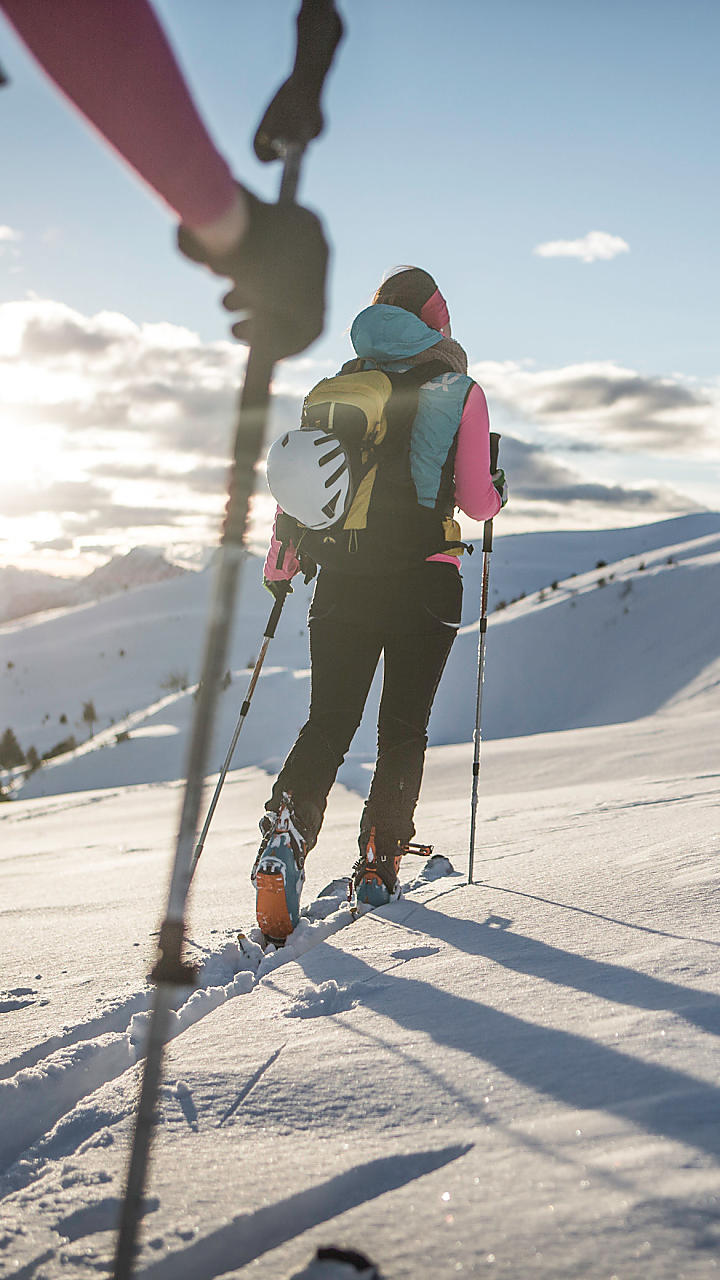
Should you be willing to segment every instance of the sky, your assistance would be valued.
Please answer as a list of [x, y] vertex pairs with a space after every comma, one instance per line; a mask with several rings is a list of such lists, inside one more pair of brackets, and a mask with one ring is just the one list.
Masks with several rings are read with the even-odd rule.
[[[340, 0], [347, 31], [325, 90], [326, 133], [307, 152], [299, 195], [322, 215], [333, 248], [326, 333], [305, 354], [278, 367], [269, 439], [297, 423], [301, 395], [351, 355], [348, 328], [389, 266], [414, 262], [432, 271], [448, 301], [455, 335], [468, 351], [471, 372], [486, 390], [511, 493], [500, 531], [626, 526], [720, 505], [717, 215], [720, 193], [716, 138], [720, 91], [716, 68], [720, 10], [713, 0], [542, 0], [449, 0], [441, 9], [427, 0]], [[176, 255], [172, 214], [98, 138], [46, 80], [4, 19], [0, 18], [0, 60], [12, 83], [0, 92], [0, 442], [0, 563], [76, 575], [135, 545], [156, 545], [184, 562], [195, 562], [217, 539], [244, 348], [230, 341], [219, 281]], [[257, 122], [293, 60], [295, 1], [159, 0], [155, 3], [209, 130], [239, 179], [265, 198], [275, 199], [280, 172], [255, 160], [250, 144]], [[263, 491], [256, 503], [255, 538], [261, 544], [273, 504]]]

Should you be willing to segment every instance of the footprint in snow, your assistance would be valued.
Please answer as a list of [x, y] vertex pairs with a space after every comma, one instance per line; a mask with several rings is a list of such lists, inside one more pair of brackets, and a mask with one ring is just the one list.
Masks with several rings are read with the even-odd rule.
[[432, 945], [427, 945], [397, 950], [391, 953], [392, 957], [396, 959], [405, 961], [414, 959], [427, 957], [439, 953], [440, 948]]
[[[22, 1009], [34, 1005], [38, 993], [36, 989], [27, 987], [19, 987], [13, 989], [0, 992], [0, 1013], [5, 1013]], [[39, 1002], [42, 1006], [50, 1002], [46, 998]]]
[[419, 885], [423, 883], [436, 880], [446, 876], [458, 874], [455, 869], [449, 858], [441, 854], [433, 854], [428, 860], [420, 873], [413, 882], [413, 886]]

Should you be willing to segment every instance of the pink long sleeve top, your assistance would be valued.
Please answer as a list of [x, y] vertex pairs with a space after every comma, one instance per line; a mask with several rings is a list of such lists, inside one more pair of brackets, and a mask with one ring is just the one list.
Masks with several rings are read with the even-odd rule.
[[228, 165], [213, 144], [195, 106], [160, 23], [147, 0], [0, 0], [0, 7], [46, 72], [100, 133], [188, 227], [200, 228], [222, 216], [235, 203], [235, 186]]

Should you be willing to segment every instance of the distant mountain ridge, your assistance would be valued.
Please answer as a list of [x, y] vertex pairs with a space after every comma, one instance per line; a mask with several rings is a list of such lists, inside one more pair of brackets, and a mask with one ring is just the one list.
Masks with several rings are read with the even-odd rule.
[[[682, 714], [686, 703], [716, 717], [720, 696], [720, 624], [712, 608], [720, 580], [720, 514], [707, 513], [631, 529], [498, 536], [492, 559], [483, 738], [489, 740], [635, 721], [662, 709], [663, 715]], [[0, 626], [0, 731], [10, 726], [25, 753], [32, 745], [41, 756], [62, 745], [64, 749], [23, 782], [22, 798], [182, 778], [214, 574], [209, 567], [128, 592], [116, 591], [96, 603]], [[309, 661], [306, 617], [310, 588], [299, 585], [288, 599], [232, 766], [276, 771], [308, 713]], [[464, 563], [465, 600], [461, 630], [450, 656], [429, 729], [431, 745], [470, 743], [474, 725], [482, 554], [475, 554]], [[262, 585], [262, 559], [254, 556], [244, 568], [227, 665], [232, 677], [220, 700], [208, 772], [221, 767], [272, 603]], [[376, 718], [381, 679], [378, 672], [366, 713], [339, 777], [344, 784], [363, 790], [376, 748]], [[84, 710], [89, 699], [96, 712], [92, 739]]]
[[124, 555], [116, 556], [81, 579], [68, 579], [33, 570], [25, 570], [12, 566], [0, 567], [0, 623], [50, 610], [94, 602], [119, 592], [160, 582], [192, 572], [168, 560], [162, 552], [146, 547], [136, 547]]

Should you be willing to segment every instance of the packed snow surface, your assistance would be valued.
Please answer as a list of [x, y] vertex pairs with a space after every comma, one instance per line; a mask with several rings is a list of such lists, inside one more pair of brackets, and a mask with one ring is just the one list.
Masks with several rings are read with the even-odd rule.
[[[471, 606], [439, 694], [417, 832], [441, 857], [404, 859], [402, 900], [353, 920], [344, 897], [372, 744], [356, 744], [310, 861], [301, 924], [283, 950], [259, 947], [248, 875], [272, 764], [285, 752], [307, 696], [301, 598], [274, 646], [246, 727], [255, 754], [230, 773], [194, 883], [188, 914], [188, 955], [202, 965], [197, 988], [177, 992], [142, 1227], [138, 1275], [179, 1280], [238, 1275], [287, 1277], [307, 1266], [318, 1244], [347, 1244], [372, 1256], [389, 1280], [458, 1275], [612, 1280], [704, 1279], [720, 1271], [718, 1035], [720, 1031], [720, 933], [717, 922], [720, 642], [717, 608], [720, 548], [717, 529], [680, 523], [601, 535], [581, 553], [558, 535], [543, 579], [535, 545], [515, 539], [517, 602], [492, 614], [485, 690], [492, 732], [483, 744], [475, 885], [467, 885], [467, 849], [476, 626]], [[166, 756], [183, 737], [192, 697], [152, 684], [182, 653], [157, 653], [174, 607], [194, 637], [196, 574], [126, 595], [129, 629], [111, 601], [3, 634], [48, 697], [56, 691], [41, 655], [51, 654], [68, 695], [73, 661], [91, 677], [93, 644], [138, 645], [132, 666], [80, 694], [139, 715], [126, 741], [88, 748], [37, 774], [0, 813], [2, 989], [0, 993], [0, 1274], [41, 1280], [109, 1274], [152, 996], [146, 981], [163, 907], [182, 788]], [[245, 687], [235, 658], [225, 717], [231, 729]], [[138, 754], [146, 780], [121, 767], [123, 747]], [[105, 756], [111, 764], [100, 787], [84, 771]], [[43, 704], [27, 682], [28, 726]], [[261, 629], [268, 607], [260, 595], [252, 606]], [[31, 789], [57, 776], [44, 796]]]

